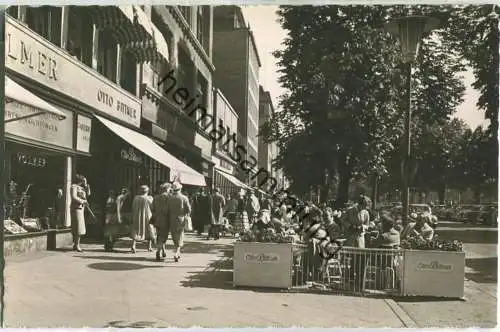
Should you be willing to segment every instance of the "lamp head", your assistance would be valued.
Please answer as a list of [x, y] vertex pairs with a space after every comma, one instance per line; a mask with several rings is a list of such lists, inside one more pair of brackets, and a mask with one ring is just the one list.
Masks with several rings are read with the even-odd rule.
[[397, 18], [388, 23], [384, 26], [385, 30], [395, 36], [397, 36], [400, 41], [403, 57], [405, 63], [412, 62], [415, 60], [417, 54], [420, 41], [424, 33], [430, 32], [430, 31], [439, 27], [440, 22], [437, 18], [422, 16], [407, 16], [405, 17]]

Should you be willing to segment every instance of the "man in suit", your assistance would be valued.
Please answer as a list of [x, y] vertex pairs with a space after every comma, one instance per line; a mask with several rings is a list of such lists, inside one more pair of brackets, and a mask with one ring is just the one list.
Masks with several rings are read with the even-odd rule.
[[224, 197], [220, 192], [219, 188], [215, 188], [214, 192], [211, 196], [210, 201], [211, 219], [211, 223], [207, 239], [210, 239], [212, 236], [216, 241], [220, 236], [221, 228], [223, 224], [224, 208], [226, 204], [226, 201]]

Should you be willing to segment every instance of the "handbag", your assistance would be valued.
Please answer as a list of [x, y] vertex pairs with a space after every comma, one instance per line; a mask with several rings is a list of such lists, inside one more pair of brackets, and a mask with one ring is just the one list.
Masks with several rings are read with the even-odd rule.
[[155, 243], [156, 245], [157, 233], [155, 225], [149, 224], [147, 228], [148, 234], [148, 239], [152, 240], [154, 244]]
[[187, 215], [183, 218], [185, 219], [184, 230], [187, 232], [191, 232], [193, 229], [191, 216], [189, 215]]

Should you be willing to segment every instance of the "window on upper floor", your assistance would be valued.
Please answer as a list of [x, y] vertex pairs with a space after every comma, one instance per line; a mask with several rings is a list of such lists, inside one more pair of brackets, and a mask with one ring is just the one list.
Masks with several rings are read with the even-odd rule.
[[68, 53], [91, 68], [92, 65], [93, 35], [93, 23], [85, 10], [79, 6], [70, 6], [69, 10], [68, 25], [68, 30], [66, 48]]
[[[163, 93], [168, 86], [173, 84], [167, 80], [162, 82], [163, 78], [168, 74], [169, 68], [168, 64], [163, 59], [156, 61], [150, 63], [150, 67], [152, 72], [150, 85], [158, 91]], [[162, 83], [159, 85], [160, 81]]]
[[196, 32], [196, 36], [201, 45], [204, 46], [204, 20], [204, 13], [203, 6], [198, 6], [197, 9], [197, 22], [196, 27], [197, 31]]
[[99, 30], [98, 41], [98, 54], [97, 71], [101, 74], [109, 79], [114, 82], [116, 82], [117, 58], [117, 44], [110, 31], [108, 30]]
[[180, 10], [182, 15], [188, 23], [190, 27], [192, 25], [191, 20], [191, 10], [192, 10], [191, 6], [178, 6], [179, 10]]
[[61, 7], [47, 6], [42, 6], [38, 7], [27, 7], [26, 14], [26, 22], [28, 27], [50, 42], [58, 46], [61, 46], [61, 35], [62, 9]]
[[19, 11], [19, 6], [9, 6], [6, 10], [7, 14], [16, 19], [18, 19]]
[[240, 29], [242, 27], [242, 23], [239, 18], [238, 15], [234, 14], [234, 28], [236, 29]]
[[[225, 128], [223, 119], [220, 119], [219, 117], [218, 122], [216, 129], [219, 132], [223, 130], [220, 128]], [[223, 152], [223, 147], [224, 139], [221, 139], [216, 141], [218, 151]]]
[[137, 63], [135, 58], [128, 50], [122, 50], [121, 61], [120, 86], [127, 91], [134, 95], [138, 94], [137, 93]]
[[[208, 84], [204, 77], [198, 71], [198, 75], [197, 80], [198, 80], [197, 89], [197, 95], [200, 95], [197, 99], [198, 104], [202, 105], [205, 109], [207, 112], [207, 114], [210, 114], [210, 109], [208, 103]], [[209, 119], [209, 117], [205, 116], [201, 120], [200, 125], [203, 128], [210, 126]], [[197, 119], [201, 117], [202, 117], [202, 113], [200, 109], [199, 114], [197, 114]]]
[[235, 147], [235, 145], [234, 141], [230, 139], [234, 132], [232, 131], [230, 126], [226, 126], [226, 137], [224, 141], [225, 144], [225, 141], [229, 141], [230, 142], [226, 148], [229, 155], [232, 155], [234, 151]]

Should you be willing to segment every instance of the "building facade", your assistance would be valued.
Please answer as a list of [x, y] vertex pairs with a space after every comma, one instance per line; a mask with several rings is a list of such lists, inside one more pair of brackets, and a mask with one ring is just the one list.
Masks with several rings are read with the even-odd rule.
[[[203, 44], [193, 51], [191, 44], [174, 39], [182, 33], [164, 34], [162, 23], [153, 23], [154, 11], [149, 6], [43, 6], [39, 7], [11, 6], [7, 9], [5, 32], [6, 95], [10, 96], [6, 103], [6, 165], [9, 182], [9, 218], [45, 220], [49, 223], [64, 227], [70, 226], [70, 187], [75, 174], [82, 174], [87, 177], [93, 193], [88, 200], [96, 218], [88, 218], [88, 224], [103, 222], [107, 199], [125, 187], [133, 194], [139, 185], [145, 184], [154, 189], [157, 181], [179, 181], [188, 186], [205, 186], [210, 179], [210, 173], [206, 172], [202, 160], [211, 163], [211, 143], [206, 133], [195, 130], [196, 117], [188, 117], [184, 128], [180, 123], [184, 116], [170, 117], [163, 115], [169, 111], [158, 107], [167, 98], [158, 93], [152, 109], [150, 94], [155, 95], [155, 89], [146, 89], [149, 82], [160, 77], [149, 74], [150, 64], [163, 64], [162, 70], [176, 68], [179, 81], [189, 87], [201, 85], [199, 98], [205, 102], [196, 103], [195, 112], [212, 112], [211, 75], [213, 69], [206, 57], [201, 60], [200, 52], [210, 51], [210, 33], [199, 31]], [[183, 144], [199, 153], [188, 160], [180, 160], [168, 152], [169, 142], [184, 133], [193, 139]], [[199, 62], [197, 66], [188, 67], [177, 64], [183, 59], [177, 47], [182, 44], [190, 52], [194, 63]], [[195, 14], [201, 14], [203, 23], [209, 26], [211, 21], [211, 9], [204, 7], [189, 16], [195, 21]], [[41, 112], [39, 107], [53, 108], [64, 114], [63, 118]], [[181, 9], [165, 9], [180, 21]], [[177, 101], [186, 94], [179, 93], [171, 99]], [[188, 37], [193, 33], [180, 29]], [[196, 79], [194, 72], [206, 80]], [[124, 216], [132, 206], [126, 205]]]
[[[259, 71], [261, 64], [256, 45], [252, 32], [245, 22], [241, 9], [237, 6], [216, 6], [214, 10], [213, 54], [214, 64], [217, 68], [214, 78], [215, 85], [219, 88], [236, 111], [239, 117], [238, 131], [241, 135], [238, 144], [245, 149], [245, 156], [241, 158], [250, 162], [246, 164], [254, 164], [255, 172], [258, 168], [258, 145], [259, 111]], [[257, 184], [257, 178], [241, 166], [238, 174], [240, 179], [254, 186]], [[250, 165], [246, 169], [251, 169]]]
[[214, 123], [213, 100], [213, 85], [212, 78], [215, 68], [212, 62], [213, 28], [213, 10], [211, 6], [142, 6], [146, 14], [168, 44], [169, 58], [161, 58], [156, 61], [144, 65], [141, 84], [143, 108], [143, 128], [165, 144], [166, 149], [174, 155], [205, 176], [210, 187], [213, 177], [213, 164], [211, 160], [212, 143], [207, 130]]
[[246, 185], [237, 179], [238, 164], [234, 157], [236, 146], [238, 139], [238, 115], [220, 89], [214, 89], [214, 103], [215, 117], [218, 130], [218, 135], [213, 141], [213, 152], [212, 159], [215, 165], [214, 183], [214, 187], [218, 187], [225, 196], [230, 195], [242, 189], [246, 189]]

